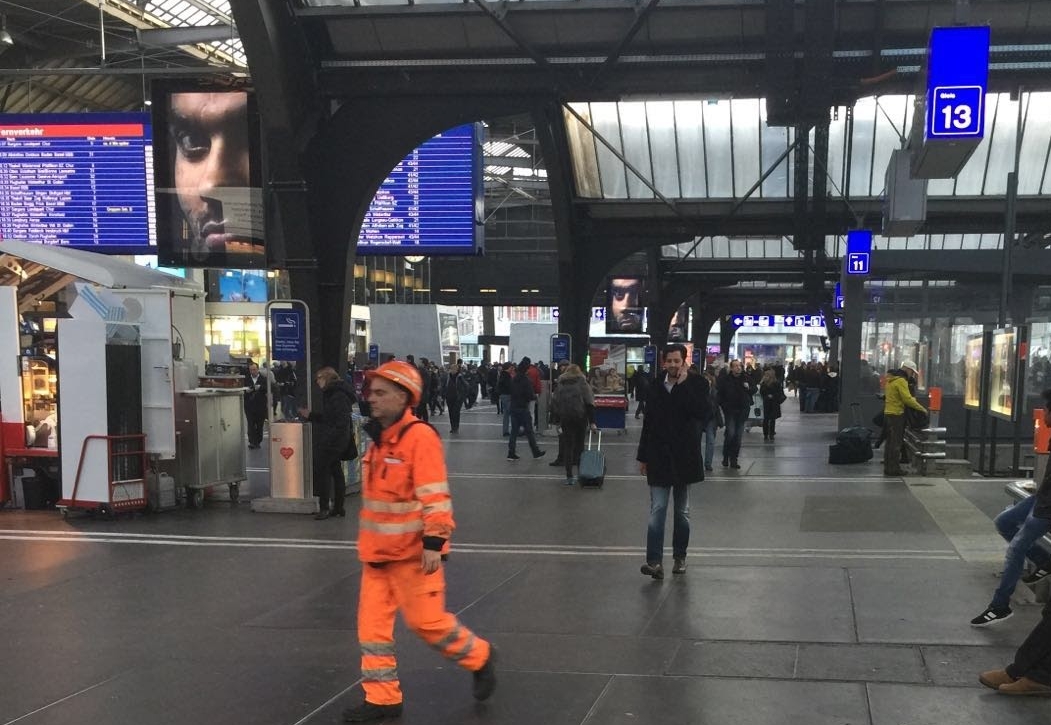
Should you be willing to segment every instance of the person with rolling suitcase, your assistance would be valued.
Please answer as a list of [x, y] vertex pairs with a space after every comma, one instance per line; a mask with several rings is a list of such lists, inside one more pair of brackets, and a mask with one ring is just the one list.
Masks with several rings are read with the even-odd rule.
[[[578, 365], [569, 364], [558, 378], [558, 383], [552, 398], [552, 406], [559, 423], [559, 461], [565, 468], [566, 474], [565, 485], [571, 486], [577, 483], [573, 476], [573, 466], [579, 462], [583, 470], [582, 453], [584, 449], [584, 430], [596, 430], [594, 398], [591, 388]], [[601, 481], [597, 484], [581, 481], [581, 485], [601, 485]]]
[[685, 346], [677, 344], [666, 346], [664, 353], [664, 376], [650, 387], [637, 455], [641, 474], [647, 478], [650, 494], [650, 516], [647, 533], [647, 555], [640, 572], [657, 580], [664, 579], [663, 565], [664, 535], [669, 499], [674, 499], [672, 546], [674, 565], [672, 574], [684, 574], [686, 569], [686, 552], [690, 534], [688, 485], [705, 480], [700, 435], [701, 427], [710, 417], [708, 382], [702, 375], [688, 375]]

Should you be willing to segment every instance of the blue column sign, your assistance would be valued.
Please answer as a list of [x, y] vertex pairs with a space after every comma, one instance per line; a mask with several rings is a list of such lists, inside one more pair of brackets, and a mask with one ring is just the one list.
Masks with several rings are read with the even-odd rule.
[[988, 81], [990, 30], [988, 26], [975, 27], [937, 27], [932, 29], [929, 45], [925, 139], [951, 140], [956, 139], [981, 139], [984, 133], [984, 104]]
[[651, 370], [653, 370], [657, 362], [657, 347], [654, 345], [648, 345], [644, 347], [644, 364], [649, 365]]
[[844, 307], [844, 296], [842, 290], [842, 286], [840, 282], [836, 282], [834, 290], [834, 304], [833, 306], [835, 310], [842, 310]]
[[702, 348], [696, 346], [692, 349], [691, 360], [693, 365], [701, 366], [702, 356]]
[[293, 309], [271, 309], [271, 359], [282, 361], [304, 361], [306, 356], [306, 338], [303, 312]]
[[847, 275], [868, 275], [870, 271], [870, 259], [872, 247], [872, 232], [868, 230], [849, 230], [847, 237], [847, 246], [845, 260]]
[[368, 356], [369, 364], [375, 367], [379, 367], [380, 349], [378, 344], [373, 343], [368, 345]]
[[571, 360], [571, 337], [567, 334], [557, 334], [551, 336], [551, 355], [550, 359], [553, 366], [562, 360]]

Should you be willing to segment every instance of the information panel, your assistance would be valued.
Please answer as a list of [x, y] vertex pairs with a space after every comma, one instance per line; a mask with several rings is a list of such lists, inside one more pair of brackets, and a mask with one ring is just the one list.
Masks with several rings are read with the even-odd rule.
[[271, 354], [274, 360], [287, 361], [304, 361], [306, 356], [306, 341], [305, 328], [302, 311], [295, 309], [271, 309]]
[[469, 124], [448, 130], [422, 144], [397, 165], [377, 191], [366, 214], [359, 236], [357, 254], [409, 255], [430, 254], [475, 255], [480, 247], [481, 224], [475, 209], [481, 202], [481, 148], [475, 124]]
[[156, 218], [152, 172], [153, 149], [149, 114], [132, 113], [0, 115], [0, 237], [7, 239], [88, 249], [92, 251], [125, 254], [147, 254], [154, 253]]

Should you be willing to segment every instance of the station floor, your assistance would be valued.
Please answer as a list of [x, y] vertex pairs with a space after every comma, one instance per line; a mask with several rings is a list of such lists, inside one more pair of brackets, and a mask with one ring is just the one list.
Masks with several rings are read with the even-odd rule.
[[[550, 467], [557, 441], [542, 437], [548, 456], [533, 461], [523, 440], [518, 462], [508, 462], [496, 409], [484, 404], [464, 413], [460, 433], [451, 437], [446, 417], [435, 419], [446, 443], [458, 530], [447, 569], [449, 608], [500, 649], [498, 689], [486, 704], [471, 700], [469, 674], [450, 665], [399, 626], [397, 637], [407, 725], [768, 725], [1029, 725], [1051, 720], [1051, 700], [1001, 696], [977, 684], [978, 672], [1003, 666], [1040, 615], [1030, 590], [1020, 584], [1013, 618], [993, 628], [975, 629], [967, 623], [989, 603], [1004, 548], [990, 520], [1008, 501], [1001, 480], [884, 479], [879, 461], [837, 468], [826, 464], [836, 416], [798, 414], [790, 398], [775, 443], [764, 443], [758, 428], [746, 435], [740, 472], [721, 468], [691, 491], [692, 535], [687, 573], [657, 582], [641, 574], [649, 496], [633, 458], [640, 423], [629, 416], [627, 432], [603, 437], [610, 472], [601, 491], [564, 487], [562, 469]], [[355, 550], [357, 497], [350, 497], [345, 519], [253, 513], [247, 504], [210, 501], [203, 508], [107, 520], [62, 517], [55, 512], [0, 510], [0, 725], [316, 725], [341, 722], [341, 711], [360, 700], [355, 623], [359, 569]], [[251, 452], [252, 492], [265, 485], [265, 450]]]

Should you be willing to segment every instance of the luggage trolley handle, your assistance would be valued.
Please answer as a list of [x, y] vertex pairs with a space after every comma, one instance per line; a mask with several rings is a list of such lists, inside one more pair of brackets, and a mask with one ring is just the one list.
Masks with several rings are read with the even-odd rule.
[[[592, 436], [594, 431], [589, 428], [587, 447], [588, 450], [591, 450]], [[601, 450], [602, 431], [601, 427], [598, 431], [598, 444], [596, 450]]]

